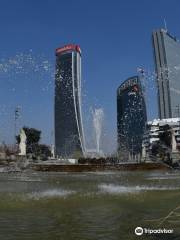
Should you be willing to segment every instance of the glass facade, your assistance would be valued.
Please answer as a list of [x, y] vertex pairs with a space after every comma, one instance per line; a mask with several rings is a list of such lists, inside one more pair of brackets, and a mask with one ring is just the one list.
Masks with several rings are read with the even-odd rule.
[[157, 80], [158, 92], [159, 114], [159, 119], [179, 117], [180, 113], [180, 42], [176, 38], [172, 36], [165, 30], [161, 29], [153, 32], [153, 41], [154, 55], [156, 72]]
[[142, 89], [139, 78], [140, 77], [136, 76], [126, 80], [123, 84], [121, 84], [117, 91], [117, 120], [118, 142], [118, 151], [121, 156], [123, 156], [123, 160], [129, 159], [129, 155], [134, 156], [141, 153], [142, 147], [142, 140], [144, 132], [147, 119], [146, 114], [146, 108]]
[[75, 49], [69, 49], [69, 48], [64, 51], [56, 53], [56, 65], [55, 88], [55, 147], [56, 155], [60, 157], [72, 157], [76, 155], [84, 155], [84, 139], [82, 122], [81, 111], [81, 57], [80, 52]]

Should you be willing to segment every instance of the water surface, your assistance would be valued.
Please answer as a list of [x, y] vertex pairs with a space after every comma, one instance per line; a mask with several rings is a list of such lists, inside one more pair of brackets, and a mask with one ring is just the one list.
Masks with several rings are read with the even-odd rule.
[[[5, 240], [52, 240], [115, 240], [154, 239], [180, 239], [180, 209], [178, 209], [163, 221], [163, 218], [167, 216], [171, 211], [180, 205], [180, 172], [108, 172], [82, 173], [45, 173], [35, 172], [13, 173], [0, 173], [0, 239]], [[136, 236], [133, 230], [138, 226], [155, 229], [158, 228], [166, 228], [174, 230], [174, 234]]]

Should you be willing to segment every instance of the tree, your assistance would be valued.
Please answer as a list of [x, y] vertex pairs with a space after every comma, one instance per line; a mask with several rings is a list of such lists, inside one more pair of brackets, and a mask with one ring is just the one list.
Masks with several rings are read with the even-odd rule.
[[[32, 158], [35, 159], [40, 158], [45, 160], [49, 157], [51, 156], [51, 152], [50, 147], [44, 144], [39, 144], [39, 143], [41, 136], [41, 131], [34, 128], [31, 128], [24, 126], [23, 129], [25, 132], [27, 138], [26, 141], [26, 150], [27, 154], [32, 154]], [[21, 143], [20, 142], [20, 136], [19, 134], [16, 138], [17, 144]]]
[[[25, 126], [24, 125], [23, 129], [25, 132], [27, 139], [26, 138], [27, 153], [33, 153], [37, 151], [38, 145], [40, 140], [41, 132], [41, 131], [34, 128], [29, 128]], [[19, 145], [20, 141], [20, 135], [18, 135], [17, 137], [16, 135], [16, 140]]]
[[44, 144], [40, 144], [38, 145], [36, 151], [37, 149], [36, 155], [40, 156], [45, 159], [46, 159], [51, 156], [51, 152], [50, 147]]
[[160, 126], [159, 131], [160, 129], [159, 136], [159, 140], [158, 142], [154, 142], [152, 146], [152, 151], [151, 149], [152, 156], [157, 157], [159, 157], [162, 161], [169, 162], [170, 162], [171, 143], [172, 136], [171, 127], [167, 124], [163, 126]]
[[163, 125], [163, 132], [159, 134], [159, 136], [161, 143], [163, 143], [165, 146], [170, 148], [171, 146], [171, 140], [172, 136], [170, 135], [172, 135], [171, 130], [171, 128], [167, 123], [164, 127]]

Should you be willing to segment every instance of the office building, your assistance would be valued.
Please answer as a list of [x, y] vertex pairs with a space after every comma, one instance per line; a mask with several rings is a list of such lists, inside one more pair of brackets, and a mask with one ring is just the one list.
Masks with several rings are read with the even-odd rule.
[[56, 156], [63, 157], [70, 157], [83, 156], [85, 151], [84, 137], [83, 128], [81, 106], [82, 108], [81, 99], [81, 51], [79, 46], [75, 45], [67, 45], [63, 47], [56, 49], [56, 64], [55, 87], [55, 105], [54, 109], [55, 113], [55, 150]]
[[145, 128], [147, 118], [146, 113], [146, 108], [144, 96], [139, 76], [135, 76], [130, 78], [123, 82], [117, 90], [117, 121], [118, 143], [118, 152], [121, 159], [125, 161], [130, 160], [135, 160], [137, 156], [141, 154], [142, 148], [142, 140]]
[[159, 118], [162, 119], [173, 118], [180, 117], [180, 42], [176, 38], [172, 36], [164, 29], [159, 29], [161, 30], [154, 31], [152, 36], [154, 53], [155, 68], [157, 81], [158, 91]]

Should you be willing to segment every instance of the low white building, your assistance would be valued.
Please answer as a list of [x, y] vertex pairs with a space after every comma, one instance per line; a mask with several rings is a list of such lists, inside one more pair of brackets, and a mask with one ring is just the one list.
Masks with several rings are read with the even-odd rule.
[[177, 151], [178, 153], [178, 148], [180, 145], [180, 118], [170, 118], [166, 119], [155, 119], [151, 121], [147, 122], [147, 126], [146, 131], [144, 135], [142, 146], [142, 156], [144, 160], [149, 159], [152, 157], [151, 154], [153, 144], [160, 141], [159, 135], [165, 131], [166, 126], [170, 127], [169, 131], [171, 132], [171, 149], [168, 150], [172, 153], [173, 153]]

